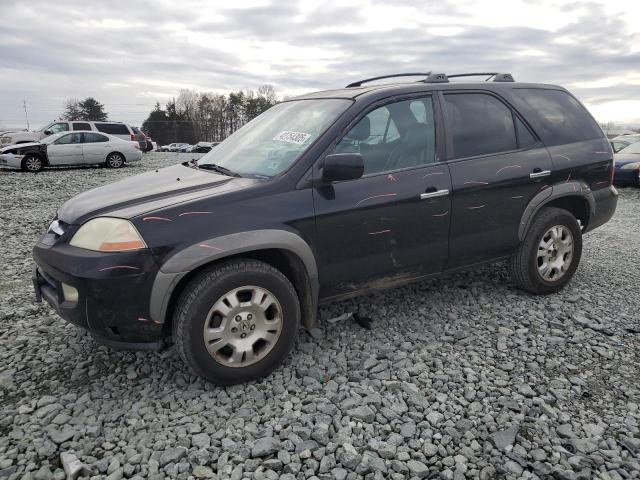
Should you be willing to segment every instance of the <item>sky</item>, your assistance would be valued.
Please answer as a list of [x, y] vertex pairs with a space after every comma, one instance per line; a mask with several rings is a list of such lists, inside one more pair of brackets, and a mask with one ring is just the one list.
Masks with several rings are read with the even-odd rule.
[[495, 71], [512, 73], [516, 80], [564, 85], [583, 101], [598, 121], [638, 127], [640, 123], [640, 1], [465, 0], [274, 0], [174, 1], [98, 0], [28, 1], [0, 0], [0, 126], [26, 127], [24, 101], [27, 109], [31, 128], [39, 127], [61, 115], [65, 99], [92, 96], [104, 104], [111, 120], [140, 125], [157, 101], [164, 105], [182, 89], [222, 93], [272, 84], [280, 97], [341, 87], [357, 79], [392, 73], [430, 70], [448, 73]]

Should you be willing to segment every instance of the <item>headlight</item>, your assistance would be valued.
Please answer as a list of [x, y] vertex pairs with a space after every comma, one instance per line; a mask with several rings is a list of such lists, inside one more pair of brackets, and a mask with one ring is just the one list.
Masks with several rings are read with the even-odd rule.
[[116, 252], [143, 249], [147, 247], [144, 241], [132, 223], [126, 220], [122, 219], [106, 217], [100, 217], [83, 224], [70, 241], [70, 245], [90, 250], [105, 252]]
[[621, 165], [621, 169], [626, 170], [636, 170], [640, 169], [640, 162], [635, 162], [633, 163], [626, 164], [622, 166]]

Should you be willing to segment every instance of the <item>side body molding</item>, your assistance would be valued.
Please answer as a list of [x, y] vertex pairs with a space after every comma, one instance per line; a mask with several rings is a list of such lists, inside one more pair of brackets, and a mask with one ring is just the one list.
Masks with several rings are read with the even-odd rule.
[[319, 290], [318, 272], [315, 257], [309, 245], [298, 235], [290, 231], [277, 229], [266, 229], [245, 232], [241, 232], [218, 237], [189, 246], [166, 261], [156, 276], [152, 289], [150, 301], [150, 315], [153, 321], [160, 323], [164, 322], [171, 296], [176, 286], [188, 273], [201, 266], [216, 260], [247, 252], [268, 249], [281, 249], [286, 250], [297, 256], [304, 265], [309, 282], [311, 298], [311, 312], [306, 312], [315, 316]]
[[524, 212], [519, 226], [518, 235], [519, 240], [523, 240], [532, 220], [540, 209], [550, 202], [559, 198], [572, 196], [575, 197], [580, 197], [587, 201], [589, 208], [589, 213], [590, 217], [594, 215], [596, 203], [591, 189], [584, 183], [577, 181], [572, 181], [563, 183], [556, 184], [545, 189], [538, 193], [529, 203]]

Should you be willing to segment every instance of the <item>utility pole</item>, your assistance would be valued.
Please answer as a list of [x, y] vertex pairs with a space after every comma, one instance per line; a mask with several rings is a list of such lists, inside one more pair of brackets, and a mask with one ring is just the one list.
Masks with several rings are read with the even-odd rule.
[[30, 128], [28, 116], [26, 102], [26, 100], [23, 100], [23, 107], [25, 112], [25, 116], [27, 125], [27, 130], [30, 130]]

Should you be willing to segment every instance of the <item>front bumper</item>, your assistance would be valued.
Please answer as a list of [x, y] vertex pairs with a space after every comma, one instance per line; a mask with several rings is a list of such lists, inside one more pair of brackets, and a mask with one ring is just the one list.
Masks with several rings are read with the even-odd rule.
[[614, 173], [614, 184], [621, 186], [640, 186], [640, 170], [636, 169], [616, 169]]
[[24, 157], [24, 155], [19, 155], [4, 153], [6, 154], [0, 154], [0, 167], [16, 168], [19, 169], [21, 168], [22, 160]]
[[[148, 250], [129, 252], [109, 253], [95, 252], [74, 247], [58, 241], [53, 233], [46, 233], [34, 248], [33, 255], [35, 262], [32, 277], [37, 300], [44, 299], [65, 320], [88, 331], [98, 339], [114, 347], [155, 348], [163, 338], [163, 325], [152, 321], [149, 314], [149, 297], [157, 269], [153, 258]], [[77, 294], [69, 298], [68, 290], [76, 289]]]

